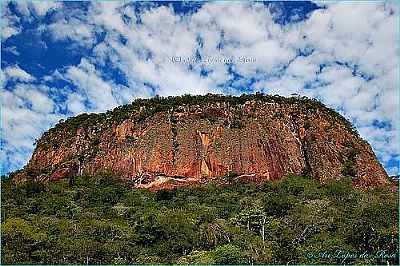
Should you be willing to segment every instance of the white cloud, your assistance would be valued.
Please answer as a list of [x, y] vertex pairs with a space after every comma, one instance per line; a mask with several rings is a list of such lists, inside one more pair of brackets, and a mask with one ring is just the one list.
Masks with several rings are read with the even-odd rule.
[[99, 77], [95, 68], [90, 62], [85, 59], [82, 59], [80, 64], [76, 66], [69, 67], [66, 73], [65, 77], [78, 87], [84, 93], [91, 105], [91, 109], [98, 112], [113, 108], [118, 105], [112, 94], [112, 85], [105, 81], [100, 77]]
[[47, 26], [46, 25], [46, 30], [51, 33], [52, 38], [56, 41], [62, 41], [69, 40], [75, 42], [79, 46], [91, 47], [95, 40], [95, 33], [93, 28], [91, 24], [86, 24], [87, 21], [74, 18], [70, 18], [68, 19], [64, 18], [60, 20]]
[[34, 15], [41, 17], [46, 16], [47, 12], [56, 10], [62, 8], [62, 3], [53, 1], [9, 1], [7, 0], [2, 2], [1, 32], [3, 42], [4, 41], [9, 38], [20, 33], [22, 31], [21, 20], [16, 14], [12, 14], [9, 7], [10, 3], [14, 4], [16, 8], [22, 15], [22, 19], [28, 21], [32, 21]]
[[[43, 32], [49, 32], [54, 40], [70, 40], [74, 47], [93, 47], [93, 56], [88, 56], [76, 66], [68, 66], [45, 78], [46, 81], [61, 79], [67, 80], [77, 87], [77, 91], [67, 93], [66, 107], [73, 115], [85, 111], [103, 111], [119, 104], [130, 102], [134, 97], [147, 97], [154, 95], [204, 94], [210, 92], [240, 93], [240, 86], [247, 86], [249, 80], [255, 79], [248, 91], [260, 90], [274, 94], [288, 95], [296, 93], [322, 99], [328, 106], [340, 109], [345, 116], [355, 122], [361, 133], [372, 145], [383, 163], [399, 157], [399, 151], [395, 140], [398, 118], [399, 56], [398, 13], [397, 6], [391, 2], [346, 2], [320, 3], [326, 7], [313, 11], [308, 19], [282, 26], [274, 22], [274, 15], [261, 3], [236, 3], [214, 2], [205, 3], [199, 10], [188, 15], [176, 15], [171, 7], [162, 6], [143, 9], [137, 17], [131, 3], [119, 2], [91, 2], [88, 12], [73, 11], [69, 14], [61, 14], [49, 25], [42, 25]], [[202, 56], [233, 57], [243, 56], [254, 57], [256, 62], [245, 64], [234, 64], [231, 69], [225, 64], [195, 64], [190, 68], [187, 64], [171, 63], [170, 56], [193, 56], [197, 53]], [[47, 3], [40, 6], [25, 4], [17, 5], [20, 12], [30, 17], [33, 9], [38, 16], [58, 7]], [[11, 36], [20, 32], [18, 19], [8, 14], [7, 28], [1, 33]], [[119, 84], [111, 78], [109, 65], [121, 72], [126, 80], [127, 86]], [[19, 82], [32, 82], [33, 78], [10, 69], [6, 71], [20, 77]], [[25, 102], [23, 95], [45, 101], [40, 95], [17, 94], [12, 95]], [[105, 33], [104, 40], [96, 44], [96, 33]], [[32, 105], [34, 113], [45, 113], [51, 110], [40, 110]], [[375, 125], [376, 121], [391, 125], [380, 128]], [[235, 80], [232, 69], [242, 78]]]
[[2, 41], [4, 41], [9, 38], [21, 32], [21, 28], [19, 25], [19, 18], [15, 15], [11, 13], [8, 7], [9, 2], [4, 2], [3, 4], [2, 2], [1, 19], [1, 33]]
[[121, 10], [125, 3], [122, 1], [116, 1], [112, 2], [97, 2], [93, 3], [91, 12], [92, 12], [91, 18], [93, 19], [93, 24], [100, 25], [104, 25], [109, 32], [114, 30], [121, 33], [126, 33], [125, 30], [127, 29], [122, 19], [122, 14]]
[[1, 132], [2, 138], [5, 142], [1, 155], [2, 167], [3, 170], [19, 168], [27, 162], [33, 149], [33, 143], [41, 134], [63, 116], [53, 112], [53, 101], [45, 94], [36, 90], [34, 86], [25, 84], [21, 84], [13, 91], [3, 90], [1, 100], [1, 122], [2, 120]]
[[3, 71], [4, 74], [6, 79], [12, 79], [21, 81], [26, 82], [34, 81], [35, 79], [33, 76], [22, 69], [18, 66], [13, 66], [15, 67], [6, 67]]
[[61, 2], [49, 1], [33, 1], [32, 3], [31, 1], [34, 10], [37, 15], [42, 16], [46, 15], [49, 11], [58, 9], [62, 7], [62, 3]]
[[2, 39], [5, 40], [14, 35], [17, 35], [21, 30], [20, 28], [16, 26], [10, 25], [11, 24], [8, 20], [7, 18], [3, 18], [3, 21], [4, 25], [2, 28]]
[[75, 93], [71, 93], [73, 94], [68, 95], [67, 106], [68, 110], [74, 114], [75, 115], [77, 115], [81, 113], [86, 111], [86, 108], [84, 102], [85, 98], [81, 96], [82, 95]]
[[53, 102], [46, 94], [39, 91], [34, 88], [36, 87], [31, 86], [21, 85], [17, 85], [14, 91], [13, 90], [14, 95], [18, 97], [24, 101], [25, 102], [29, 104], [31, 110], [36, 112], [38, 113], [47, 114], [52, 113], [52, 112], [54, 108], [54, 104]]
[[304, 81], [312, 80], [316, 76], [316, 72], [320, 69], [318, 64], [314, 64], [310, 59], [306, 57], [301, 56], [297, 58], [288, 66], [286, 73]]

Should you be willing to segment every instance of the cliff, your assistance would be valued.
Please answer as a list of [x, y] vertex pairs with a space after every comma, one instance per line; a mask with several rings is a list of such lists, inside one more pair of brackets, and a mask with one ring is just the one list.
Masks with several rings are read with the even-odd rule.
[[322, 183], [332, 179], [339, 179], [345, 175], [353, 178], [354, 185], [364, 187], [376, 186], [388, 183], [388, 176], [374, 154], [369, 144], [360, 138], [356, 131], [346, 119], [317, 101], [305, 98], [295, 97], [287, 98], [257, 94], [238, 97], [216, 95], [155, 98], [146, 100], [140, 99], [132, 103], [101, 114], [83, 114], [58, 123], [38, 140], [33, 154], [28, 164], [17, 175], [19, 179], [33, 178], [40, 181], [61, 179], [79, 174], [95, 174], [99, 172], [108, 171], [133, 181], [136, 187], [149, 188], [154, 190], [204, 182], [208, 180], [230, 175], [258, 182], [278, 179], [287, 174], [308, 175]]

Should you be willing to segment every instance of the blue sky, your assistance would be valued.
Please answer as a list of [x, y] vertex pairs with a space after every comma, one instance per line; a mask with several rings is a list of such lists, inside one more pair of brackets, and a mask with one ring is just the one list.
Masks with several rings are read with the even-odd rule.
[[[129, 102], [138, 97], [165, 96], [169, 95], [219, 93], [235, 95], [259, 91], [287, 96], [294, 93], [316, 98], [338, 111], [355, 124], [362, 136], [370, 142], [379, 159], [390, 174], [399, 174], [399, 155], [397, 138], [399, 70], [399, 10], [395, 1], [357, 2], [217, 2], [108, 2], [2, 1], [2, 82], [1, 112], [2, 174], [18, 169], [27, 162], [34, 148], [35, 139], [61, 119], [85, 112], [101, 112]], [[197, 59], [190, 63], [173, 61], [171, 57]]]

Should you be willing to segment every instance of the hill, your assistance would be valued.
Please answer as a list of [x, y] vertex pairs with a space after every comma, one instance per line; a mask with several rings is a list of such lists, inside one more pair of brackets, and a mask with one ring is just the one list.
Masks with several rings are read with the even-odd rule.
[[228, 175], [240, 176], [241, 179], [259, 182], [279, 179], [288, 174], [309, 176], [323, 183], [329, 180], [350, 176], [356, 186], [367, 187], [389, 184], [388, 177], [382, 166], [377, 160], [369, 144], [360, 138], [352, 125], [342, 116], [315, 100], [302, 97], [285, 97], [256, 94], [237, 97], [217, 95], [193, 96], [189, 95], [165, 98], [139, 99], [132, 103], [101, 114], [83, 114], [60, 122], [41, 137], [37, 142], [36, 148], [27, 166], [15, 175], [16, 180], [33, 179], [39, 181], [57, 180], [83, 174], [93, 175], [100, 172], [109, 171], [135, 183], [135, 187], [148, 188], [154, 190], [204, 183]]
[[398, 264], [398, 201], [395, 182], [390, 180], [375, 156], [369, 144], [360, 138], [357, 132], [347, 120], [318, 101], [301, 97], [288, 98], [256, 94], [237, 97], [216, 95], [139, 99], [132, 103], [101, 114], [84, 114], [61, 121], [39, 139], [31, 159], [25, 167], [2, 180], [2, 264], [353, 264]]
[[332, 179], [339, 179], [344, 176], [351, 176], [357, 186], [366, 187], [388, 184], [388, 176], [376, 158], [369, 144], [362, 140], [349, 122], [339, 114], [315, 100], [297, 97], [288, 98], [256, 94], [237, 97], [217, 95], [171, 97], [165, 98], [159, 97], [145, 100], [139, 99], [132, 103], [101, 114], [83, 114], [60, 122], [41, 137], [27, 166], [17, 175], [19, 179], [33, 178], [37, 180], [55, 180], [80, 174], [93, 174], [104, 171], [110, 171], [127, 179], [136, 181], [136, 186], [153, 189], [170, 188], [204, 182], [226, 175], [237, 175], [244, 179], [256, 181], [275, 180], [287, 174], [308, 175], [322, 182]]

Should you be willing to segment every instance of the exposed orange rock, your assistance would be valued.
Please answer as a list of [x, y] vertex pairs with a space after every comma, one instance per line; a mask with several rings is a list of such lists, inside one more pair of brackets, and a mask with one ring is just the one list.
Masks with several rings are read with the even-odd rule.
[[[261, 100], [250, 100], [237, 104], [222, 101], [199, 104], [183, 104], [140, 118], [142, 113], [149, 107], [141, 107], [132, 111], [120, 122], [105, 116], [90, 124], [83, 122], [75, 128], [69, 129], [67, 124], [62, 124], [44, 135], [40, 140], [26, 168], [34, 168], [41, 172], [51, 173], [50, 180], [62, 178], [72, 174], [93, 174], [104, 171], [110, 171], [127, 179], [135, 181], [137, 187], [153, 189], [169, 188], [201, 182], [235, 173], [242, 179], [259, 182], [278, 179], [287, 174], [301, 174], [306, 173], [322, 182], [343, 177], [343, 165], [351, 159], [355, 170], [354, 183], [359, 186], [366, 187], [386, 184], [389, 178], [382, 166], [377, 160], [369, 144], [348, 129], [348, 125], [323, 108], [310, 109], [300, 101], [288, 102], [272, 102]], [[240, 126], [234, 128], [235, 120], [240, 120]], [[348, 154], [354, 151], [358, 153], [352, 157]]]
[[70, 175], [72, 170], [69, 168], [62, 168], [57, 170], [50, 176], [50, 180], [53, 181], [55, 181], [60, 180], [66, 178]]

